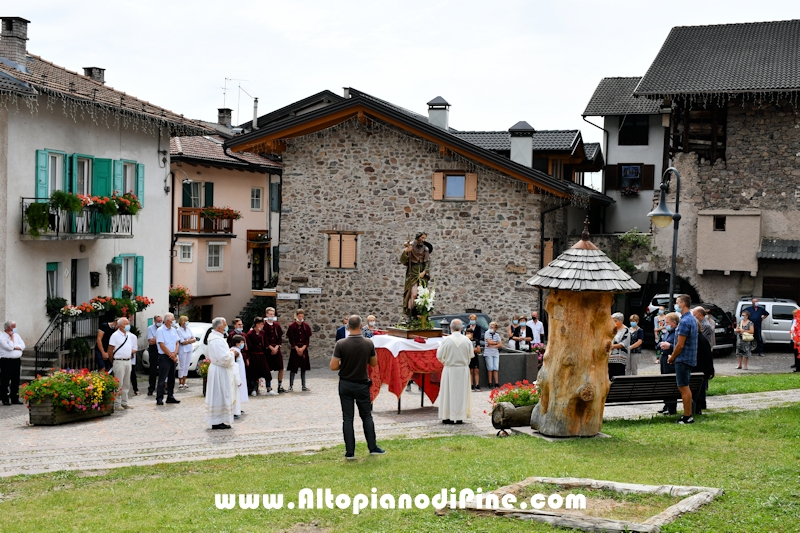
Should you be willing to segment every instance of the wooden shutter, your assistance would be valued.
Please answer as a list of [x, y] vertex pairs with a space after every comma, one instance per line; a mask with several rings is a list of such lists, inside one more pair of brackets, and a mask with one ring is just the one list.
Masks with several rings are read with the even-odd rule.
[[356, 267], [357, 251], [357, 235], [341, 235], [341, 268], [348, 269], [352, 269]]
[[134, 289], [135, 295], [141, 296], [144, 294], [143, 287], [144, 265], [144, 256], [135, 256], [135, 285]]
[[333, 268], [340, 268], [341, 235], [337, 234], [328, 234], [329, 241], [328, 244], [328, 267]]
[[553, 240], [547, 240], [544, 244], [544, 252], [543, 265], [546, 266], [553, 261]]
[[606, 165], [604, 172], [605, 186], [605, 190], [616, 190], [618, 187], [618, 165]]
[[192, 203], [191, 184], [189, 183], [182, 183], [182, 207], [189, 208], [193, 207]]
[[145, 169], [144, 164], [136, 163], [136, 180], [135, 189], [134, 189], [142, 207], [144, 206], [144, 185]]
[[[116, 284], [113, 279], [111, 285], [114, 289], [112, 291], [112, 297], [117, 298], [121, 298], [122, 294], [121, 288], [123, 284], [121, 278], [121, 273], [120, 278]], [[117, 256], [112, 259], [112, 263], [122, 265], [123, 259], [121, 256]]]
[[642, 165], [642, 172], [641, 191], [649, 191], [654, 190], [654, 173], [655, 169], [654, 165]]
[[276, 182], [277, 183], [270, 183], [269, 193], [270, 195], [270, 212], [280, 212], [280, 184]]
[[477, 201], [477, 173], [466, 173], [465, 176], [465, 201]]
[[35, 197], [41, 201], [46, 201], [48, 197], [48, 170], [49, 154], [47, 150], [36, 150], [36, 168]]
[[444, 191], [444, 173], [440, 172], [435, 172], [433, 175], [432, 191], [433, 199], [436, 200], [442, 200]]
[[112, 187], [113, 161], [110, 159], [102, 159], [96, 158], [92, 168], [92, 184], [91, 191], [93, 196], [110, 196], [112, 191]]
[[204, 202], [203, 207], [210, 207], [214, 206], [214, 186], [213, 182], [204, 182]]
[[117, 160], [113, 160], [113, 185], [112, 194], [123, 194], [128, 191], [124, 191], [123, 177], [124, 169], [124, 162]]

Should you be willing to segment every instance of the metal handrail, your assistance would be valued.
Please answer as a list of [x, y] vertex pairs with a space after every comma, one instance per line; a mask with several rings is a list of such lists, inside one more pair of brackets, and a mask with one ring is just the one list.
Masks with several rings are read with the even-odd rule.
[[27, 217], [27, 213], [30, 206], [35, 203], [43, 203], [48, 204], [49, 214], [49, 227], [41, 232], [42, 236], [58, 237], [65, 235], [103, 235], [101, 234], [133, 236], [133, 215], [127, 214], [119, 214], [112, 216], [105, 215], [95, 208], [85, 207], [80, 212], [75, 213], [56, 208], [50, 203], [48, 198], [42, 198], [22, 197], [21, 202], [21, 234], [26, 235], [30, 234]]

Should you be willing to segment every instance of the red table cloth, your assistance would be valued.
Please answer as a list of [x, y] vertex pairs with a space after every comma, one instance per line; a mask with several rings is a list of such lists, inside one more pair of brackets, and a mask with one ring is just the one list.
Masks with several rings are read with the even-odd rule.
[[369, 376], [372, 382], [370, 393], [372, 402], [379, 395], [382, 384], [387, 384], [389, 391], [399, 398], [408, 383], [412, 378], [418, 386], [422, 387], [424, 379], [424, 391], [432, 403], [436, 401], [440, 390], [439, 379], [443, 366], [436, 358], [436, 348], [425, 350], [403, 350], [395, 357], [389, 349], [381, 347], [376, 347], [378, 363], [377, 367], [369, 367]]

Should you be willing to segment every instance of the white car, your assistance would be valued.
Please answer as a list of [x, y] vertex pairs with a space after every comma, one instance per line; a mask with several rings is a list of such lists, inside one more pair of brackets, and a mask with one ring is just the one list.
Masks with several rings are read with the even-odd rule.
[[[660, 307], [664, 305], [665, 309], [669, 302], [669, 294], [665, 293], [663, 294], [656, 294], [652, 299], [650, 303], [646, 308], [645, 314], [647, 315], [656, 310]], [[668, 313], [672, 310], [664, 310]], [[674, 300], [679, 295], [675, 295]]]
[[[790, 330], [793, 318], [794, 311], [800, 307], [794, 300], [774, 298], [759, 298], [759, 306], [765, 309], [770, 315], [762, 320], [762, 339], [764, 343], [778, 343], [791, 344]], [[746, 297], [738, 301], [734, 318], [734, 322], [737, 323], [741, 320], [740, 316], [743, 309], [752, 305], [752, 298]]]
[[[211, 324], [203, 322], [189, 322], [188, 326], [195, 336], [196, 342], [192, 345], [193, 349], [189, 367], [190, 372], [196, 371], [198, 363], [206, 358], [208, 346], [202, 342], [208, 329], [211, 328]], [[145, 369], [150, 369], [149, 358], [149, 354], [146, 348], [142, 354], [142, 364]], [[174, 327], [178, 327], [177, 322]]]

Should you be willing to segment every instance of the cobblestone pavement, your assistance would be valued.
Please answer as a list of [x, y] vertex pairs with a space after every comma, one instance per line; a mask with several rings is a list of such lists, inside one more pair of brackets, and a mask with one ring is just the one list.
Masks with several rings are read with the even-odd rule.
[[[0, 406], [0, 476], [31, 474], [61, 470], [86, 470], [235, 456], [241, 454], [260, 454], [318, 449], [341, 444], [341, 412], [337, 391], [337, 375], [326, 368], [316, 368], [308, 373], [309, 392], [293, 392], [277, 396], [251, 397], [240, 420], [235, 421], [233, 430], [213, 431], [206, 426], [201, 379], [190, 379], [190, 389], [175, 391], [180, 404], [156, 406], [154, 397], [146, 397], [146, 377], [140, 376], [139, 383], [144, 385], [142, 396], [132, 396], [130, 403], [135, 409], [115, 413], [108, 417], [78, 423], [52, 427], [27, 426], [28, 416], [25, 406]], [[471, 394], [473, 405], [473, 419], [460, 426], [445, 426], [438, 421], [437, 410], [426, 398], [424, 407], [420, 408], [420, 393], [415, 385], [412, 392], [402, 394], [403, 412], [397, 414], [397, 399], [384, 387], [374, 405], [373, 413], [379, 442], [399, 438], [419, 438], [465, 434], [490, 437], [495, 434], [485, 410], [489, 411], [488, 391]], [[758, 409], [800, 401], [800, 388], [794, 390], [708, 398], [709, 410], [729, 409], [740, 410]], [[792, 356], [787, 352], [754, 359], [749, 367], [756, 372], [787, 372]], [[658, 405], [610, 406], [605, 412], [605, 419], [652, 417]], [[735, 358], [717, 359], [717, 374], [735, 374]], [[649, 374], [657, 372], [653, 354], [643, 354], [640, 373]], [[356, 416], [356, 436], [363, 443], [360, 421]]]

